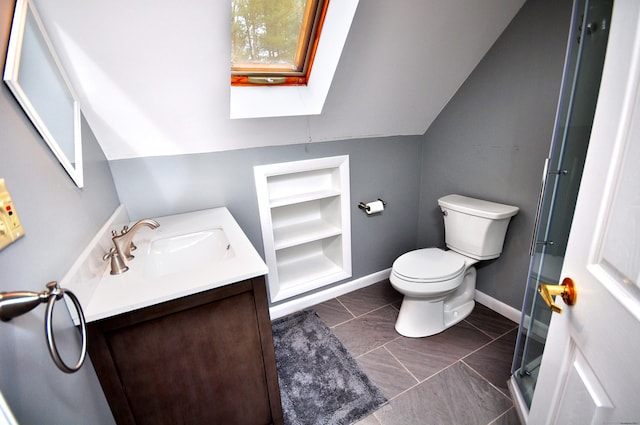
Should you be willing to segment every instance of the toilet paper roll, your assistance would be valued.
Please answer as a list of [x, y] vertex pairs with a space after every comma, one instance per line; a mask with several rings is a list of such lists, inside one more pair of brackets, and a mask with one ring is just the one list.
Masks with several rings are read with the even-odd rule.
[[374, 201], [366, 204], [366, 208], [365, 210], [367, 214], [371, 214], [378, 213], [384, 210], [384, 206], [383, 202], [378, 200], [379, 201]]

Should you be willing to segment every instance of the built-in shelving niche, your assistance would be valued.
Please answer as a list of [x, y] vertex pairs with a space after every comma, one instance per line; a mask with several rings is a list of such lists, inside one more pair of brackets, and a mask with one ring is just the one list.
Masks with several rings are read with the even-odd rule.
[[268, 285], [271, 302], [277, 302], [321, 287], [337, 281], [351, 277], [351, 248], [349, 172], [349, 156], [337, 156], [324, 158], [257, 166], [253, 168], [254, 172], [266, 262], [269, 268]]

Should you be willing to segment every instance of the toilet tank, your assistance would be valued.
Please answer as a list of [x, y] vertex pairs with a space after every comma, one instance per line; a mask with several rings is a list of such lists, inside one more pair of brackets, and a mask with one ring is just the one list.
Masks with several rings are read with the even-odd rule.
[[445, 229], [445, 243], [448, 248], [466, 256], [480, 260], [484, 260], [496, 258], [501, 254], [508, 225], [512, 216], [516, 215], [520, 208], [516, 207], [453, 194], [439, 198], [438, 203], [443, 213]]

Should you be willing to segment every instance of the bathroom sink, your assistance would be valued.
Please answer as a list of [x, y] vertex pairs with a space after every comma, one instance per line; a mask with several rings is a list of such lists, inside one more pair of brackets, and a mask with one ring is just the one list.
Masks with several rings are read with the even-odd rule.
[[228, 260], [235, 257], [235, 253], [223, 228], [213, 228], [205, 230], [157, 239], [151, 242], [146, 261], [145, 277], [158, 277], [183, 272], [201, 267], [205, 265], [210, 266], [219, 262]]
[[[269, 272], [267, 266], [227, 208], [222, 207], [152, 218], [160, 225], [154, 229], [144, 227], [132, 238], [137, 249], [133, 252], [134, 258], [125, 262], [129, 269], [125, 273], [110, 275], [110, 263], [103, 260], [103, 256], [112, 246], [112, 230], [120, 230], [126, 222], [130, 229], [133, 223], [128, 219], [125, 208], [120, 206], [78, 260], [71, 272], [60, 285], [73, 291], [82, 304], [87, 323], [143, 308], [265, 275]], [[75, 309], [73, 305], [69, 310], [76, 325], [80, 323]]]

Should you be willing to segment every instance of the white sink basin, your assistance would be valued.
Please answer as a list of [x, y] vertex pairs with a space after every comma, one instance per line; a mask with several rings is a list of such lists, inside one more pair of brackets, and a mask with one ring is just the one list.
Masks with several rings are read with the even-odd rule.
[[145, 267], [145, 277], [159, 277], [171, 274], [183, 272], [230, 259], [235, 257], [235, 253], [223, 228], [214, 228], [206, 230], [163, 238], [155, 240], [151, 243]]

